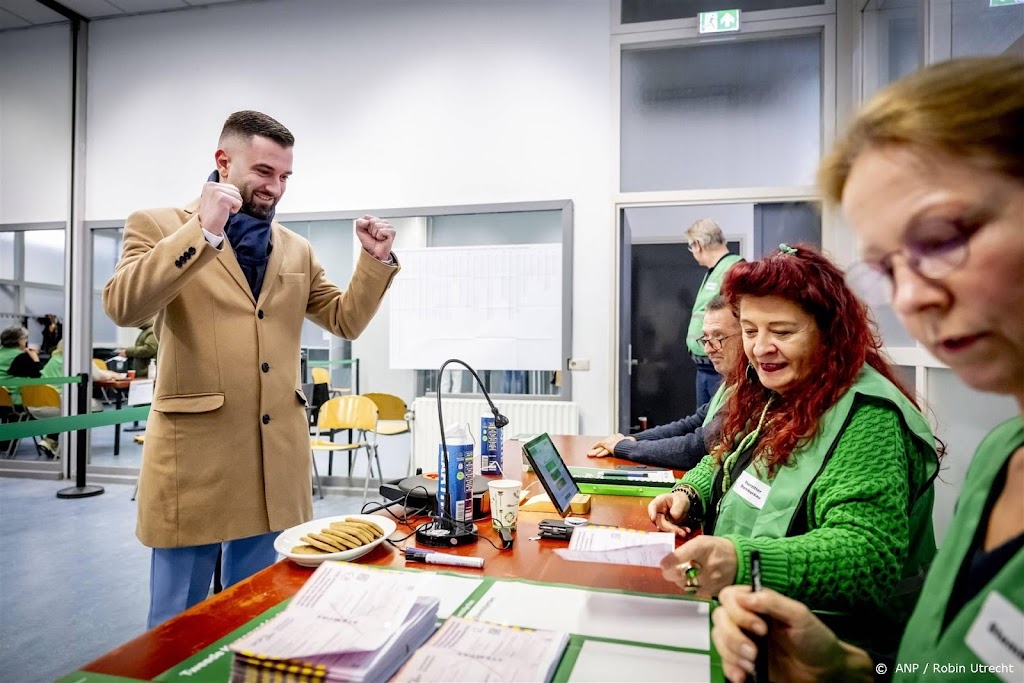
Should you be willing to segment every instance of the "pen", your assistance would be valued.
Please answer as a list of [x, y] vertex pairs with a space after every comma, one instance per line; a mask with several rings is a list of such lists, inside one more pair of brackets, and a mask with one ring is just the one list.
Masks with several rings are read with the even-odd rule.
[[[757, 649], [757, 653], [755, 661], [755, 671], [752, 679], [754, 683], [768, 683], [769, 679], [768, 672], [768, 639], [767, 635], [753, 638]], [[750, 555], [750, 571], [752, 587], [752, 593], [762, 590], [762, 581], [759, 551], [753, 550]], [[772, 627], [767, 617], [763, 617], [768, 627]]]
[[417, 548], [407, 547], [405, 550], [405, 558], [406, 562], [414, 562], [465, 567], [480, 568], [484, 567], [484, 559], [477, 557], [466, 557]]

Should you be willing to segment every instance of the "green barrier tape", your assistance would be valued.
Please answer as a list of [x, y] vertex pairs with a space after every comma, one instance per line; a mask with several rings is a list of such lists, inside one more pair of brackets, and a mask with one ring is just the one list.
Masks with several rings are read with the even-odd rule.
[[81, 376], [71, 376], [69, 377], [52, 377], [30, 378], [13, 378], [2, 380], [1, 386], [8, 388], [17, 388], [25, 386], [56, 385], [81, 383]]
[[150, 405], [112, 411], [66, 417], [54, 417], [0, 425], [0, 441], [10, 440], [55, 433], [73, 431], [136, 421], [146, 420], [150, 411]]
[[311, 367], [342, 366], [347, 365], [358, 364], [359, 359], [351, 359], [349, 360], [317, 361], [308, 361], [307, 365]]

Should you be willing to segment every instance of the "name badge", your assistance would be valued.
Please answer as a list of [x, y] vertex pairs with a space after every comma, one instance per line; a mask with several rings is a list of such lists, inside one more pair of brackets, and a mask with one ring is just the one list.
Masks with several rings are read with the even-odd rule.
[[771, 486], [744, 471], [739, 477], [733, 487], [733, 490], [741, 497], [752, 505], [759, 509], [763, 509], [766, 500], [771, 490]]
[[988, 666], [980, 670], [997, 675], [1002, 681], [1020, 681], [1020, 673], [1024, 667], [1024, 613], [998, 592], [992, 592], [987, 597], [977, 617], [968, 631], [965, 642], [978, 658]]
[[704, 289], [711, 291], [717, 290], [718, 289], [718, 285], [717, 283], [712, 281], [705, 284]]

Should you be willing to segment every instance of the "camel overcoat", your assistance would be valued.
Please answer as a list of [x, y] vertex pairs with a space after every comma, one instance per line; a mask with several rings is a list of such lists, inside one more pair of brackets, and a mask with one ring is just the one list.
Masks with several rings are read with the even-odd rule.
[[197, 219], [198, 199], [185, 208], [165, 208], [134, 212], [125, 222], [123, 255], [102, 296], [106, 313], [119, 326], [134, 327], [154, 317], [159, 346], [153, 405], [147, 424], [139, 485], [137, 537], [149, 547], [184, 547], [237, 539], [287, 528], [312, 519], [310, 443], [300, 377], [300, 336], [304, 317], [346, 340], [356, 338], [371, 320], [398, 267], [382, 263], [362, 250], [347, 292], [341, 290], [327, 278], [308, 241], [275, 222], [272, 226], [272, 249], [261, 293], [256, 301], [227, 239], [216, 249], [207, 242]]

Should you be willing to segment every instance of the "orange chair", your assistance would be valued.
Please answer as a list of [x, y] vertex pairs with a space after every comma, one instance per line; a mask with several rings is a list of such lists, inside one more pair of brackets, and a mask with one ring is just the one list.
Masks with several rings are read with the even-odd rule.
[[[61, 413], [61, 393], [52, 385], [36, 385], [34, 386], [25, 386], [20, 388], [22, 404], [32, 417], [38, 419], [43, 419], [51, 417], [59, 417]], [[48, 446], [51, 450], [44, 452], [38, 441], [33, 437], [38, 452], [42, 455], [57, 456], [56, 443]]]
[[[5, 408], [10, 410], [6, 421], [13, 422], [20, 422], [29, 419], [29, 416], [22, 406], [15, 404], [12, 398], [10, 390], [5, 387], [0, 386], [0, 408]], [[14, 439], [9, 442], [4, 457], [9, 458], [13, 457], [17, 450], [20, 439]]]
[[[317, 423], [316, 435], [311, 439], [311, 448], [314, 458], [313, 464], [320, 496], [323, 499], [322, 486], [319, 475], [316, 469], [315, 452], [320, 450], [329, 452], [329, 468], [335, 452], [351, 452], [364, 449], [367, 455], [367, 471], [364, 487], [363, 501], [366, 501], [369, 482], [373, 469], [373, 462], [376, 461], [378, 475], [382, 476], [377, 450], [377, 436], [378, 410], [373, 401], [363, 396], [341, 396], [329, 400], [320, 407]], [[340, 443], [321, 438], [321, 433], [340, 430], [356, 430], [358, 434], [357, 439], [349, 443]], [[373, 439], [367, 439], [371, 434]]]

